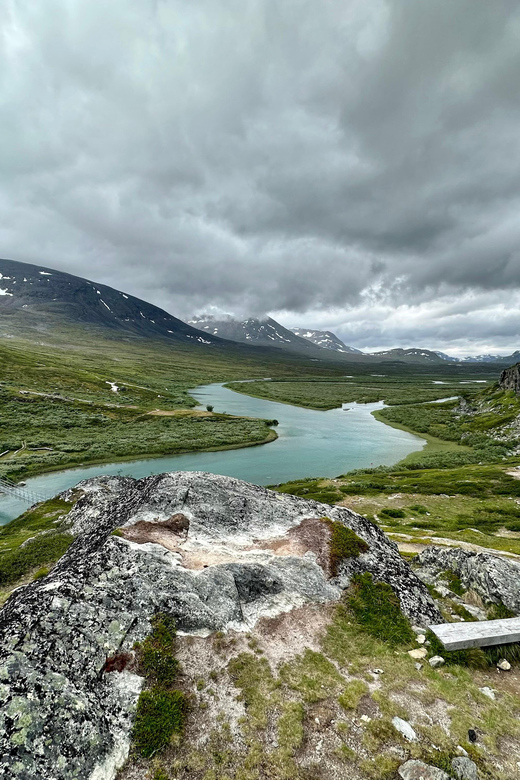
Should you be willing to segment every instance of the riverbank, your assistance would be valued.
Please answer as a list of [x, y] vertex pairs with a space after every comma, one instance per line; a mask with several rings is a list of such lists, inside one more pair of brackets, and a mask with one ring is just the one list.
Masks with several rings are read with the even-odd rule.
[[406, 431], [419, 436], [427, 442], [422, 450], [411, 453], [396, 464], [396, 469], [401, 465], [406, 465], [420, 462], [425, 456], [449, 453], [467, 453], [472, 452], [472, 448], [454, 442], [441, 439], [422, 432], [420, 433], [405, 425], [388, 420], [385, 416], [381, 414], [381, 410], [375, 410], [372, 414], [377, 420], [395, 429]]

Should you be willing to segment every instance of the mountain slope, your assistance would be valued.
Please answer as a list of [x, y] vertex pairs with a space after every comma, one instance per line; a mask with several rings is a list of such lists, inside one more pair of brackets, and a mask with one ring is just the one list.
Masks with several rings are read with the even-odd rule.
[[269, 317], [263, 319], [255, 318], [250, 318], [243, 320], [238, 320], [230, 318], [219, 320], [207, 315], [201, 315], [195, 319], [189, 320], [189, 324], [214, 337], [218, 337], [255, 346], [262, 346], [277, 347], [288, 351], [302, 353], [313, 357], [325, 359], [330, 358], [321, 348], [306, 339], [302, 338]]
[[348, 346], [333, 333], [329, 331], [312, 330], [301, 328], [291, 328], [292, 332], [297, 336], [307, 340], [322, 348], [342, 353], [351, 354], [363, 354], [361, 351], [350, 346]]
[[159, 337], [188, 343], [192, 341], [209, 345], [222, 342], [219, 338], [201, 332], [156, 306], [107, 286], [43, 266], [0, 259], [0, 333], [9, 331], [13, 324], [19, 329], [26, 322], [27, 326], [45, 330], [58, 322], [95, 326], [112, 331], [118, 331], [149, 338]]

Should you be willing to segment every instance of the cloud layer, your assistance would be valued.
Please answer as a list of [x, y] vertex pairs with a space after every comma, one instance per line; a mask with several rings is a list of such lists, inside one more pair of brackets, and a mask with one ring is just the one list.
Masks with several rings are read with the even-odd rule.
[[519, 347], [520, 323], [515, 311], [520, 287], [520, 151], [518, 74], [520, 70], [520, 9], [509, 0], [437, 0], [433, 3], [398, 0], [327, 0], [323, 3], [265, 0], [111, 0], [49, 0], [44, 4], [7, 0], [1, 5], [0, 96], [2, 102], [0, 216], [0, 256], [42, 263], [130, 291], [183, 316], [211, 307], [239, 313], [280, 312], [285, 324], [336, 326], [356, 346], [430, 345], [446, 349]]

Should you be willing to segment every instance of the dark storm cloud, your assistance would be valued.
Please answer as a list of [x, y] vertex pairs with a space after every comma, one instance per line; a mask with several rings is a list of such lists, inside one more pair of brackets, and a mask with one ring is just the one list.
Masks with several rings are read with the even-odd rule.
[[[148, 299], [182, 316], [213, 306], [242, 313], [285, 312], [285, 319], [312, 317], [326, 327], [336, 322], [362, 346], [437, 340], [440, 346], [493, 337], [499, 346], [518, 337], [518, 324], [506, 307], [489, 306], [488, 296], [520, 288], [520, 136], [519, 129], [520, 15], [517, 3], [500, 0], [416, 0], [329, 0], [325, 3], [264, 0], [153, 0], [111, 1], [48, 0], [45, 4], [8, 0], [0, 6], [1, 44], [0, 77], [1, 118], [0, 256], [45, 264], [108, 283]], [[394, 322], [398, 306], [407, 306], [398, 329]]]

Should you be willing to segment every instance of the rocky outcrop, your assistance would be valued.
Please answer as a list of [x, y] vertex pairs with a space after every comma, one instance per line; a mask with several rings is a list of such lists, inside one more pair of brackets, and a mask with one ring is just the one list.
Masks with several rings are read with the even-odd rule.
[[[110, 672], [114, 665], [106, 660], [131, 651], [134, 643], [150, 633], [150, 619], [158, 610], [175, 616], [179, 631], [202, 634], [217, 630], [249, 630], [261, 616], [272, 616], [309, 602], [322, 603], [338, 600], [354, 574], [369, 571], [376, 579], [389, 583], [399, 597], [403, 611], [416, 624], [439, 622], [440, 616], [425, 587], [399, 555], [397, 548], [373, 523], [351, 511], [277, 493], [233, 479], [208, 474], [179, 472], [137, 480], [126, 478], [99, 478], [79, 484], [83, 494], [67, 518], [76, 540], [49, 575], [14, 593], [0, 612], [0, 777], [55, 780], [109, 780], [127, 755], [133, 710], [143, 681], [129, 669]], [[347, 525], [370, 546], [367, 552], [342, 562], [331, 579], [324, 559], [323, 516]]]
[[456, 548], [449, 549], [433, 546], [429, 546], [418, 555], [418, 563], [420, 568], [416, 570], [417, 575], [425, 582], [433, 585], [439, 573], [446, 571], [452, 572], [460, 578], [462, 585], [465, 589], [474, 591], [487, 603], [502, 604], [515, 613], [520, 615], [520, 562], [485, 553], [475, 553]]
[[501, 373], [499, 380], [499, 386], [505, 390], [513, 390], [516, 394], [520, 394], [520, 363], [518, 363], [506, 369]]

